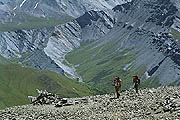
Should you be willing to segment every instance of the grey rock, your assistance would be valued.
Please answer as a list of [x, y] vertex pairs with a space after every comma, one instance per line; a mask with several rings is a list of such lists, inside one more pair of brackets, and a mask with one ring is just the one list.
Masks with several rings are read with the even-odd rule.
[[151, 113], [152, 112], [147, 112], [146, 115], [150, 115]]
[[85, 13], [86, 12], [92, 10], [109, 10], [116, 6], [117, 5], [125, 3], [132, 0], [124, 0], [104, 1], [99, 0], [95, 1], [87, 0], [75, 0], [77, 1], [69, 0], [53, 0], [50, 2], [47, 0], [42, 0], [44, 1], [39, 0], [35, 1], [27, 0], [23, 1], [15, 0], [11, 0], [3, 1], [5, 0], [0, 0], [1, 4], [0, 5], [5, 5], [9, 7], [12, 11], [20, 11], [30, 15], [41, 17], [51, 17], [58, 18], [62, 20], [65, 20], [69, 18], [68, 16], [71, 16], [75, 18], [79, 17]]

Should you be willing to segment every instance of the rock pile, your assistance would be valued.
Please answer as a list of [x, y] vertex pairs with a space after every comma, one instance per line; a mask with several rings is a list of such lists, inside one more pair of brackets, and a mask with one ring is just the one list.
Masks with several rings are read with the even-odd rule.
[[120, 97], [116, 100], [114, 94], [99, 95], [93, 96], [89, 96], [82, 98], [71, 98], [63, 99], [61, 98], [58, 104], [52, 105], [54, 104], [46, 105], [31, 105], [19, 106], [6, 109], [0, 111], [0, 118], [3, 120], [25, 120], [23, 119], [30, 120], [39, 120], [43, 119], [48, 120], [58, 120], [56, 119], [62, 120], [66, 119], [71, 120], [110, 120], [108, 119], [115, 120], [142, 120], [140, 119], [147, 120], [162, 120], [160, 119], [167, 120], [178, 120], [180, 117], [180, 87], [160, 87], [156, 89], [141, 89], [137, 95], [133, 89], [127, 90], [121, 93]]
[[48, 105], [58, 103], [61, 98], [57, 95], [55, 94], [50, 93], [45, 90], [44, 91], [40, 90], [37, 89], [37, 91], [39, 95], [38, 97], [28, 96], [29, 100], [30, 100], [31, 104], [35, 105], [39, 105], [50, 104]]
[[75, 99], [62, 98], [58, 95], [51, 93], [50, 93], [45, 90], [44, 91], [40, 90], [37, 89], [37, 91], [39, 95], [38, 97], [28, 96], [29, 99], [32, 105], [54, 105], [55, 107], [59, 107], [68, 106], [80, 104], [84, 103], [88, 103], [88, 99], [82, 98], [77, 99], [73, 98]]

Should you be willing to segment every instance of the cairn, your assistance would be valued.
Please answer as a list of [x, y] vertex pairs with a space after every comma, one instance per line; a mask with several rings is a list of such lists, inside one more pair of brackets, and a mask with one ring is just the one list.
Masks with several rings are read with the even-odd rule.
[[79, 104], [86, 103], [88, 103], [88, 99], [84, 98], [79, 99], [75, 99], [61, 98], [59, 95], [48, 92], [46, 90], [42, 91], [44, 90], [40, 90], [36, 89], [38, 94], [38, 97], [28, 96], [29, 99], [31, 104], [36, 105], [55, 105], [55, 107], [59, 107], [68, 106]]
[[40, 95], [38, 97], [28, 96], [29, 100], [30, 100], [31, 104], [36, 105], [44, 105], [47, 104], [45, 105], [55, 104], [60, 101], [61, 98], [57, 95], [55, 94], [50, 93], [45, 90], [43, 92], [41, 89], [41, 91], [37, 89], [37, 93]]

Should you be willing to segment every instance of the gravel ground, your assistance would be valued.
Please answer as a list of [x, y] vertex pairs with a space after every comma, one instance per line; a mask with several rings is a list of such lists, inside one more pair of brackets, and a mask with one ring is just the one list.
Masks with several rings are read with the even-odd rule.
[[[88, 103], [84, 103], [75, 105], [60, 107], [55, 107], [55, 105], [37, 105], [33, 106], [33, 105], [18, 106], [6, 109], [0, 111], [0, 119], [3, 120], [155, 120], [159, 119], [166, 120], [180, 120], [180, 87], [160, 87], [156, 89], [141, 89], [139, 93], [140, 94], [136, 94], [134, 90], [130, 89], [121, 93], [120, 99], [114, 99], [114, 94], [108, 95], [101, 95], [85, 97], [84, 98], [88, 99]], [[71, 98], [73, 99], [68, 99], [68, 101], [72, 101], [79, 98]]]

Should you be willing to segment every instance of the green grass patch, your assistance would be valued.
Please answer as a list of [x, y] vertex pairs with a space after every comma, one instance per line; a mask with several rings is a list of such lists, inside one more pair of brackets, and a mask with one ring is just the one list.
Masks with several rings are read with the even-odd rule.
[[160, 86], [161, 86], [161, 85], [158, 78], [157, 77], [153, 78], [152, 77], [142, 82], [141, 85], [142, 88], [156, 88]]
[[[114, 88], [112, 85], [113, 80], [115, 76], [119, 76], [123, 81], [123, 86], [121, 88], [126, 89], [132, 86], [132, 75], [136, 73], [139, 75], [144, 74], [146, 70], [145, 71], [145, 67], [141, 68], [138, 72], [133, 72], [129, 70], [125, 70], [123, 69], [126, 65], [130, 63], [136, 59], [137, 51], [134, 51], [134, 48], [132, 47], [120, 50], [116, 50], [118, 49], [118, 42], [125, 37], [126, 37], [126, 33], [118, 40], [114, 40], [106, 43], [97, 47], [94, 47], [100, 43], [100, 42], [104, 42], [103, 41], [97, 42], [83, 43], [81, 47], [77, 49], [76, 49], [67, 55], [66, 58], [69, 62], [75, 65], [79, 64], [78, 68], [77, 66], [77, 71], [88, 85], [92, 86], [98, 90], [97, 94], [108, 93], [114, 92]], [[129, 67], [133, 67], [132, 65]]]
[[[6, 63], [8, 64], [0, 64], [0, 109], [13, 106], [18, 105], [28, 104], [29, 102], [27, 96], [37, 96], [36, 89], [40, 89], [44, 90], [61, 95], [63, 97], [79, 97], [83, 96], [92, 95], [91, 88], [83, 83], [80, 83], [75, 80], [70, 79], [65, 76], [58, 74], [57, 73], [45, 70], [38, 70], [31, 67], [24, 66], [16, 64], [10, 64], [10, 62]], [[5, 60], [2, 56], [2, 58], [0, 56], [0, 61], [2, 61], [1, 59], [3, 58]]]
[[172, 28], [171, 29], [170, 35], [171, 34], [172, 34], [174, 39], [178, 39], [179, 43], [180, 46], [180, 32]]
[[[132, 77], [135, 73], [136, 74], [143, 79], [146, 71], [147, 71], [146, 65], [143, 64], [137, 68], [134, 67], [133, 62], [136, 58], [138, 51], [137, 51], [132, 47], [121, 49], [119, 49], [119, 42], [127, 36], [127, 33], [125, 33], [118, 39], [120, 40], [112, 40], [106, 43], [105, 44], [103, 40], [100, 41], [90, 42], [87, 41], [81, 44], [81, 47], [74, 50], [67, 55], [66, 54], [66, 59], [71, 63], [74, 65], [80, 65], [76, 68], [78, 73], [82, 76], [84, 82], [96, 89], [96, 94], [110, 93], [114, 92], [114, 88], [112, 84], [114, 77], [119, 76], [122, 80], [122, 89], [128, 89], [133, 87], [133, 82]], [[146, 87], [157, 87], [161, 85], [158, 78], [154, 78], [150, 78], [146, 80], [142, 80], [140, 86], [141, 88]]]
[[0, 57], [0, 64], [7, 64], [11, 63], [10, 60], [8, 60], [5, 58], [1, 56]]
[[22, 30], [26, 30], [37, 29], [44, 28], [53, 27], [57, 25], [62, 24], [68, 21], [72, 20], [72, 17], [69, 16], [68, 15], [66, 20], [62, 20], [54, 18], [46, 18], [31, 16], [21, 12], [17, 12], [15, 18], [13, 18], [12, 22], [2, 23], [0, 25], [0, 31], [3, 32], [11, 31]]

